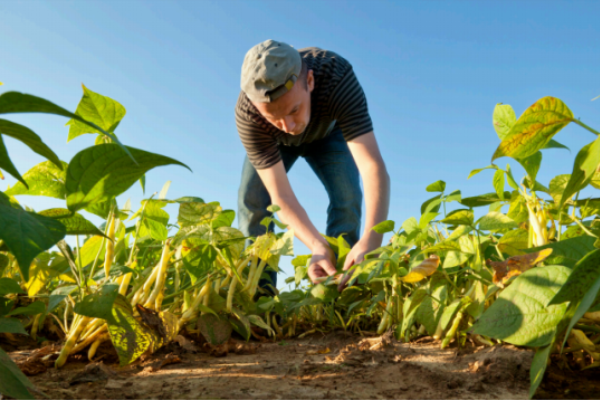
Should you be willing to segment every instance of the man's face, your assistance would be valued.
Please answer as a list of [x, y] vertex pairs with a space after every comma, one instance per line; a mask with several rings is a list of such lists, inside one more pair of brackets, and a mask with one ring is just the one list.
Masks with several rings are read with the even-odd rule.
[[307, 71], [307, 89], [302, 81], [297, 80], [292, 89], [273, 102], [269, 103], [252, 103], [266, 120], [280, 130], [292, 135], [298, 135], [304, 132], [310, 120], [311, 99], [310, 95], [314, 87], [314, 83], [313, 70]]

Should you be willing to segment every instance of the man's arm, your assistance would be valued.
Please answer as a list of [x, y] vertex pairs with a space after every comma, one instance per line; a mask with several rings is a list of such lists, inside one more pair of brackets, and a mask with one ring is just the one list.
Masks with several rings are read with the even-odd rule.
[[362, 261], [365, 254], [381, 246], [383, 235], [375, 232], [371, 229], [379, 223], [386, 220], [388, 215], [390, 198], [390, 179], [378, 147], [374, 132], [359, 136], [347, 143], [362, 178], [366, 208], [365, 229], [361, 238], [348, 255], [345, 261], [344, 270], [348, 269], [354, 264]]
[[268, 168], [256, 170], [266, 188], [271, 198], [272, 203], [277, 205], [281, 208], [277, 213], [280, 219], [294, 231], [295, 236], [305, 244], [312, 252], [311, 264], [308, 273], [312, 281], [317, 277], [335, 274], [335, 256], [325, 239], [319, 233], [308, 217], [308, 215], [298, 201], [291, 187], [282, 160]]

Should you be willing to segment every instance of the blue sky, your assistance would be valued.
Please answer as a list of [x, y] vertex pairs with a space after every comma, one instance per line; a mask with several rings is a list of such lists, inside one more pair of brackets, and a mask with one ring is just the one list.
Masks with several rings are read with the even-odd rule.
[[[172, 181], [168, 197], [198, 196], [208, 201], [220, 201], [224, 208], [235, 209], [244, 151], [235, 128], [233, 111], [239, 90], [241, 64], [247, 49], [268, 38], [284, 41], [298, 48], [315, 46], [335, 51], [352, 63], [367, 97], [375, 132], [392, 181], [390, 218], [399, 224], [410, 216], [419, 217], [420, 204], [432, 195], [424, 190], [428, 184], [442, 178], [450, 191], [461, 188], [464, 197], [492, 191], [491, 170], [466, 180], [471, 169], [487, 166], [499, 141], [490, 122], [495, 103], [512, 104], [518, 116], [537, 99], [550, 95], [562, 99], [583, 122], [600, 129], [600, 101], [589, 101], [600, 94], [600, 1], [341, 1], [172, 1], [52, 1], [0, 1], [1, 91], [13, 90], [41, 96], [74, 111], [82, 93], [81, 84], [122, 103], [128, 112], [116, 132], [125, 144], [176, 158], [192, 167], [193, 173], [176, 166], [159, 168], [147, 174], [147, 194], [160, 190], [167, 180]], [[62, 117], [29, 114], [7, 116], [10, 120], [30, 126], [66, 162], [82, 149], [93, 144], [93, 135], [86, 135], [66, 144], [68, 130]], [[305, 162], [298, 162], [290, 173], [291, 183], [300, 201], [319, 230], [324, 231], [328, 200], [324, 189]], [[595, 137], [573, 123], [554, 137], [572, 150], [546, 150], [538, 180], [547, 185], [552, 176], [570, 172], [577, 150]], [[6, 139], [11, 157], [22, 174], [42, 159], [14, 140]], [[19, 201], [38, 210], [64, 205], [60, 200], [22, 196]], [[144, 197], [138, 184], [120, 197], [121, 205], [130, 197], [135, 208]], [[524, 172], [517, 163], [505, 158], [496, 161], [502, 168], [509, 162], [519, 179]], [[8, 176], [0, 185], [2, 190], [15, 181]], [[296, 240], [296, 254], [309, 252]], [[284, 273], [292, 273], [288, 260], [283, 261]], [[169, 208], [172, 223], [176, 222], [176, 208]]]

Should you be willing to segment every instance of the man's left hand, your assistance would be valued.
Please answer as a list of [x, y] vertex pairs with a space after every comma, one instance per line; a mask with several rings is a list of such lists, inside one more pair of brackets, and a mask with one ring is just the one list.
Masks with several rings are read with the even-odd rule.
[[[363, 261], [365, 255], [375, 249], [369, 241], [361, 239], [354, 246], [347, 255], [344, 263], [343, 270], [346, 271], [354, 265], [359, 263]], [[338, 291], [341, 292], [345, 287], [347, 283], [352, 277], [352, 273], [349, 273], [340, 283], [338, 287]]]

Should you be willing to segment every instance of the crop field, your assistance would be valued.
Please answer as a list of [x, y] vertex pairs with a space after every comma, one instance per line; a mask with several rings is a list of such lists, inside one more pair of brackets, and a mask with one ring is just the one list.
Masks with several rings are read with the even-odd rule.
[[[262, 221], [264, 226], [275, 225], [276, 231], [248, 238], [232, 226], [236, 212], [223, 209], [217, 200], [196, 197], [169, 198], [169, 185], [135, 205], [119, 196], [136, 183], [145, 186], [145, 175], [161, 165], [188, 168], [182, 161], [121, 143], [117, 127], [126, 113], [123, 104], [86, 88], [75, 111], [71, 112], [47, 100], [18, 92], [3, 92], [0, 97], [0, 170], [19, 181], [0, 190], [0, 398], [533, 398], [599, 398], [600, 394], [600, 132], [584, 124], [558, 97], [539, 98], [518, 117], [511, 105], [497, 104], [488, 134], [498, 136], [498, 148], [489, 150], [492, 165], [470, 171], [469, 179], [492, 178], [489, 192], [467, 198], [441, 180], [424, 186], [421, 215], [399, 223], [384, 221], [372, 229], [390, 236], [390, 241], [345, 272], [341, 270], [350, 248], [343, 237], [326, 237], [337, 256], [338, 274], [313, 285], [306, 274], [311, 255], [294, 255], [294, 233], [276, 219], [277, 205], [269, 206], [274, 215]], [[85, 134], [96, 135], [95, 145], [79, 151], [67, 164], [32, 129], [8, 120], [13, 113], [49, 113], [68, 118], [68, 141]], [[578, 124], [591, 143], [575, 151], [575, 162], [547, 183], [536, 181], [545, 148], [565, 148], [557, 134], [568, 124]], [[23, 172], [16, 169], [4, 144], [4, 136], [16, 139], [47, 160]], [[268, 270], [278, 271], [281, 257], [291, 257], [296, 274], [286, 282], [296, 289], [281, 292], [269, 284], [258, 284]], [[34, 211], [19, 200], [20, 195], [53, 197], [64, 201], [64, 207]], [[506, 156], [523, 166], [527, 176], [519, 177], [493, 161]], [[170, 224], [165, 206], [177, 206], [176, 224]], [[105, 220], [100, 226], [89, 221], [89, 214]]]

